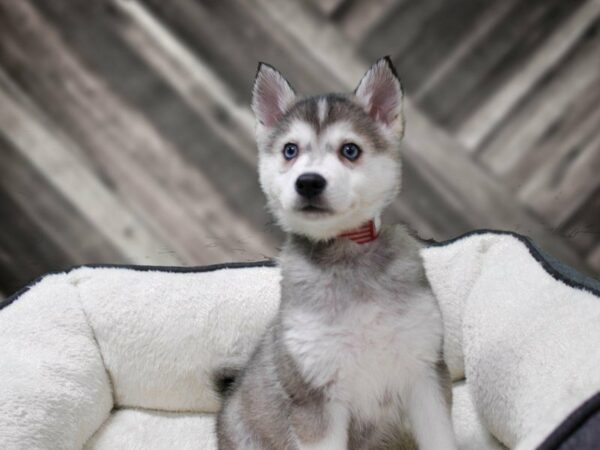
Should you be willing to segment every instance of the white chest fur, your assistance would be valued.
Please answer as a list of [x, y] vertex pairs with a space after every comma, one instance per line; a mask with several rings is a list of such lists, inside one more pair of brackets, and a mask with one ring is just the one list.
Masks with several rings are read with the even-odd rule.
[[330, 398], [346, 404], [350, 410], [362, 417], [378, 420], [392, 406], [396, 408], [413, 380], [421, 375], [437, 361], [441, 345], [442, 328], [440, 315], [432, 297], [427, 291], [419, 291], [408, 301], [379, 298], [374, 301], [359, 300], [350, 304], [332, 318], [304, 308], [289, 309], [283, 319], [285, 345], [296, 361], [304, 379], [316, 387], [326, 387]]

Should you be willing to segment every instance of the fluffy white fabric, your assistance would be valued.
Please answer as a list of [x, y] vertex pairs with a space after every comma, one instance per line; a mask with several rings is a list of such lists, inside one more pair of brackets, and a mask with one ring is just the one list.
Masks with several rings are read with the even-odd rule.
[[440, 247], [424, 250], [422, 254], [427, 270], [427, 274], [441, 309], [444, 321], [444, 347], [445, 359], [454, 382], [452, 416], [458, 447], [462, 450], [499, 450], [505, 448], [490, 433], [482, 422], [464, 378], [465, 374], [463, 346], [463, 318], [464, 304], [481, 268], [481, 258], [487, 246], [487, 236], [483, 235], [478, 239], [469, 239], [462, 241], [459, 250]]
[[[279, 270], [274, 268], [257, 267], [191, 273], [134, 270], [122, 268], [81, 268], [65, 274], [46, 277], [0, 313], [0, 440], [3, 449], [82, 449], [109, 449], [215, 448], [214, 413], [219, 406], [213, 378], [221, 367], [244, 364], [269, 320], [275, 315], [279, 301]], [[423, 250], [426, 271], [444, 315], [446, 355], [455, 380], [466, 374], [466, 383], [456, 384], [453, 415], [458, 441], [462, 449], [502, 449], [494, 437], [509, 447], [522, 450], [535, 448], [571, 411], [600, 388], [600, 354], [596, 345], [600, 340], [600, 299], [587, 292], [566, 286], [549, 275], [530, 254], [526, 246], [512, 236], [491, 234], [475, 235], [441, 247]]]
[[462, 450], [501, 450], [506, 448], [497, 441], [489, 432], [483, 424], [474, 406], [467, 384], [463, 381], [454, 382], [453, 393], [452, 418], [458, 448]]
[[423, 251], [427, 275], [441, 303], [447, 329], [449, 360], [455, 362], [455, 369], [463, 365], [472, 399], [483, 423], [504, 445], [521, 450], [534, 448], [575, 409], [584, 401], [600, 390], [600, 353], [598, 345], [600, 341], [600, 299], [587, 291], [570, 287], [550, 275], [533, 257], [525, 244], [511, 235], [487, 234], [472, 236], [442, 247], [432, 247]]
[[482, 268], [482, 259], [489, 244], [497, 235], [481, 235], [474, 239], [463, 239], [448, 246], [427, 248], [421, 252], [429, 281], [440, 306], [444, 323], [444, 350], [445, 358], [453, 380], [460, 380], [465, 376], [463, 345], [463, 319], [464, 305], [475, 282]]
[[219, 406], [218, 396], [215, 390], [213, 375], [220, 367], [244, 364], [279, 305], [279, 272], [270, 267], [257, 267], [196, 273], [149, 272], [114, 268], [81, 268], [67, 275], [69, 282], [78, 287], [83, 307], [95, 332], [96, 339], [112, 382], [115, 404], [120, 407], [138, 407], [158, 410], [216, 412]]
[[179, 413], [160, 411], [125, 409], [116, 411], [87, 444], [84, 450], [213, 450], [217, 448], [214, 430], [215, 426], [215, 414], [187, 413]]
[[82, 309], [77, 289], [67, 282], [63, 276], [57, 275], [47, 277], [15, 302], [0, 311], [0, 447], [7, 450], [64, 449], [80, 449], [83, 445], [109, 415], [113, 405], [110, 385], [93, 332]]

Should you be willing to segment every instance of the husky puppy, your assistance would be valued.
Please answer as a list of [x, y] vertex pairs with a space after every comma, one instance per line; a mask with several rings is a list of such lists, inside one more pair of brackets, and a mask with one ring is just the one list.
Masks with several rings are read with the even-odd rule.
[[279, 259], [282, 274], [280, 310], [247, 365], [230, 390], [217, 420], [218, 449], [402, 449], [443, 450], [456, 448], [450, 415], [450, 379], [442, 355], [442, 321], [438, 306], [425, 277], [419, 253], [420, 244], [401, 226], [379, 227], [379, 216], [399, 192], [401, 163], [399, 146], [404, 127], [401, 86], [389, 57], [378, 60], [363, 77], [353, 94], [331, 94], [299, 99], [285, 78], [274, 67], [260, 63], [254, 85], [252, 105], [256, 118], [260, 181], [270, 209], [288, 236]]

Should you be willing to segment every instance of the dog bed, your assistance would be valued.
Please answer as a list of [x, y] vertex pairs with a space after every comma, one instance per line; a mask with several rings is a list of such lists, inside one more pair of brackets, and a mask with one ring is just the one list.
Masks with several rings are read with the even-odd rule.
[[[279, 270], [271, 261], [192, 268], [89, 266], [44, 276], [0, 305], [0, 445], [1, 449], [216, 449], [214, 430], [215, 413], [219, 408], [219, 391], [229, 380], [233, 369], [242, 366], [277, 308], [279, 299]], [[592, 449], [600, 446], [600, 286], [544, 255], [527, 239], [516, 234], [481, 231], [423, 249], [422, 254], [428, 278], [439, 301], [445, 324], [445, 353], [455, 383], [453, 417], [460, 449]]]

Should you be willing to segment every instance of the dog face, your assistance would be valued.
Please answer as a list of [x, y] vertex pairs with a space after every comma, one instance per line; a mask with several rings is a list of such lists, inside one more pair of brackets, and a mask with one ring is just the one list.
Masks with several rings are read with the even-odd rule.
[[283, 76], [273, 67], [261, 63], [254, 83], [252, 105], [256, 118], [256, 134], [259, 151], [259, 179], [270, 209], [285, 231], [305, 235], [316, 240], [326, 240], [359, 226], [378, 215], [394, 199], [400, 188], [400, 163], [399, 144], [403, 133], [402, 94], [400, 83], [389, 58], [383, 58], [375, 63], [365, 74], [352, 95], [332, 94], [299, 99]]

